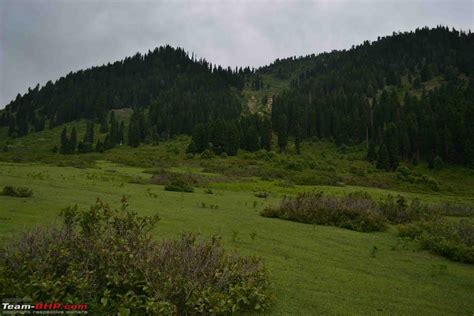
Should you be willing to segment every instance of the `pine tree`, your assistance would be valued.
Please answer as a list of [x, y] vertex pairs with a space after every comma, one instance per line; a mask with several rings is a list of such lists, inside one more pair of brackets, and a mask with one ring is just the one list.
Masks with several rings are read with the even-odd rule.
[[288, 124], [286, 115], [281, 115], [279, 119], [278, 126], [278, 132], [277, 130], [278, 136], [278, 143], [280, 150], [281, 153], [286, 152], [287, 145], [288, 141]]
[[378, 157], [376, 166], [378, 169], [382, 169], [388, 171], [390, 170], [390, 166], [387, 148], [383, 143], [379, 148]]
[[258, 134], [257, 130], [255, 126], [250, 126], [245, 132], [245, 138], [246, 150], [253, 152], [258, 150], [259, 148], [259, 143]]
[[372, 163], [376, 162], [377, 160], [377, 156], [376, 147], [374, 143], [370, 141], [367, 154], [367, 160]]
[[61, 142], [60, 149], [60, 153], [65, 154], [69, 153], [68, 152], [69, 146], [69, 142], [67, 134], [67, 127], [65, 126], [62, 131], [61, 136]]
[[233, 156], [237, 155], [240, 144], [240, 134], [239, 129], [236, 122], [232, 122], [227, 126], [226, 131], [226, 142], [225, 151], [228, 155]]
[[272, 147], [272, 131], [271, 122], [269, 119], [265, 118], [262, 123], [261, 131], [260, 136], [260, 147], [265, 150], [270, 151]]
[[207, 149], [208, 147], [209, 140], [206, 126], [203, 124], [197, 124], [194, 129], [192, 138], [194, 143], [194, 149], [196, 153], [200, 153]]
[[76, 129], [77, 128], [73, 127], [71, 133], [70, 138], [68, 142], [68, 152], [70, 153], [74, 153], [76, 149], [77, 141], [77, 136]]
[[20, 137], [23, 136], [27, 135], [29, 131], [28, 120], [27, 122], [26, 118], [20, 118], [17, 120], [18, 126], [18, 134]]
[[138, 147], [140, 143], [141, 138], [140, 129], [140, 125], [138, 117], [136, 115], [132, 115], [129, 125], [128, 136], [128, 145], [132, 147]]
[[394, 170], [398, 167], [399, 163], [399, 151], [400, 147], [399, 144], [399, 140], [398, 129], [394, 123], [387, 124], [384, 134], [384, 142], [386, 145], [389, 161], [389, 166], [390, 170]]
[[117, 139], [118, 139], [118, 144], [122, 145], [124, 142], [124, 136], [125, 126], [123, 120], [120, 125], [120, 126]]
[[302, 132], [301, 127], [298, 123], [295, 128], [295, 144], [296, 154], [301, 154], [301, 148]]
[[108, 133], [108, 130], [107, 117], [106, 113], [103, 113], [103, 115], [101, 115], [100, 122], [100, 132], [103, 133]]

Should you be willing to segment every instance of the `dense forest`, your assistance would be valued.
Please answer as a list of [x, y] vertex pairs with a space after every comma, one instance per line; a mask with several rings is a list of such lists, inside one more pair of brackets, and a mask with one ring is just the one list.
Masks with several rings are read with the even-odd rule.
[[[249, 68], [225, 69], [189, 55], [183, 49], [166, 46], [113, 63], [73, 73], [41, 87], [37, 86], [24, 95], [19, 95], [0, 113], [0, 124], [8, 127], [10, 137], [20, 137], [28, 133], [83, 118], [90, 120], [87, 134], [80, 142], [74, 130], [69, 134], [64, 128], [59, 151], [63, 153], [102, 151], [124, 142], [133, 147], [146, 143], [156, 144], [160, 138], [166, 138], [179, 134], [192, 134], [192, 141], [187, 152], [199, 153], [209, 150], [217, 154], [235, 155], [239, 148], [254, 151], [261, 149], [287, 151], [288, 139], [293, 139], [298, 153], [302, 141], [307, 138], [332, 140], [341, 145], [367, 143], [368, 158], [381, 169], [395, 170], [401, 160], [413, 161], [441, 159], [449, 163], [474, 165], [474, 35], [440, 26], [432, 29], [423, 28], [410, 32], [398, 33], [340, 51], [283, 59], [255, 71]], [[272, 83], [271, 79], [289, 82], [289, 88], [272, 95], [264, 95], [272, 101], [271, 114], [246, 112], [242, 90], [265, 91]], [[126, 127], [123, 122], [117, 122], [110, 109], [131, 108], [133, 113]], [[93, 123], [100, 124], [102, 132], [108, 133], [106, 139], [94, 144]], [[272, 144], [273, 134], [277, 135], [277, 144]]]
[[[288, 135], [300, 138], [314, 137], [334, 140], [339, 144], [349, 144], [365, 142], [370, 143], [369, 158], [375, 160], [380, 156], [383, 161], [378, 164], [385, 169], [396, 169], [399, 159], [416, 160], [423, 159], [431, 160], [438, 156], [447, 161], [454, 163], [474, 164], [474, 81], [474, 36], [470, 33], [461, 32], [443, 27], [432, 29], [425, 28], [378, 39], [372, 43], [366, 42], [347, 51], [340, 51], [278, 61], [267, 67], [261, 68], [260, 72], [291, 79], [291, 85], [288, 90], [274, 98], [272, 113], [273, 128], [279, 136], [280, 149], [285, 151]], [[301, 72], [290, 78], [292, 66]]]
[[212, 64], [203, 59], [196, 60], [194, 56], [189, 56], [183, 49], [166, 46], [158, 48], [143, 55], [139, 54], [114, 63], [70, 73], [54, 82], [49, 81], [42, 88], [38, 85], [23, 96], [19, 95], [5, 108], [0, 117], [0, 123], [10, 127], [9, 136], [22, 136], [28, 133], [32, 127], [35, 131], [43, 130], [47, 121], [50, 128], [81, 118], [99, 121], [106, 119], [107, 112], [111, 109], [128, 108], [149, 112], [149, 128], [156, 126], [159, 132], [171, 135], [191, 133], [195, 124], [213, 119], [236, 119], [241, 113], [241, 104], [238, 93], [243, 87], [245, 74], [251, 74], [250, 68], [233, 70]]

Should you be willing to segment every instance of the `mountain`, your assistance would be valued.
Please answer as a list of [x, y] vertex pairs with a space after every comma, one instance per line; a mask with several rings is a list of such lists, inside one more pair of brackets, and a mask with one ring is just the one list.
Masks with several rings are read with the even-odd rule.
[[367, 41], [351, 49], [279, 60], [255, 71], [249, 68], [230, 70], [190, 57], [182, 48], [160, 47], [143, 55], [139, 54], [114, 63], [69, 74], [42, 87], [38, 86], [12, 101], [0, 114], [0, 124], [9, 127], [9, 136], [16, 137], [44, 128], [46, 121], [50, 127], [82, 118], [105, 123], [110, 109], [131, 108], [135, 111], [130, 122], [128, 139], [133, 139], [133, 147], [150, 140], [150, 134], [168, 137], [179, 134], [193, 134], [193, 139], [188, 152], [200, 152], [210, 149], [218, 153], [230, 151], [235, 155], [239, 147], [247, 150], [272, 149], [272, 133], [278, 135], [278, 148], [285, 153], [289, 139], [294, 139], [297, 148], [304, 139], [331, 139], [341, 146], [366, 142], [370, 152], [369, 159], [376, 161], [380, 169], [395, 170], [401, 160], [413, 161], [441, 159], [456, 164], [474, 165], [474, 35], [440, 26], [435, 28], [423, 28], [379, 38], [372, 43]]
[[[433, 29], [423, 28], [413, 32], [395, 33], [371, 43], [367, 41], [360, 45], [347, 50], [276, 61], [272, 64], [257, 71], [257, 75], [275, 80], [286, 80], [290, 82], [288, 88], [274, 98], [271, 113], [274, 130], [284, 138], [288, 135], [303, 139], [311, 137], [333, 139], [340, 144], [367, 142], [387, 147], [391, 161], [390, 169], [395, 169], [400, 158], [412, 160], [425, 159], [431, 160], [438, 155], [448, 162], [473, 164], [474, 114], [474, 36], [470, 33], [461, 32], [443, 27]], [[283, 151], [286, 144], [283, 140], [281, 146]]]
[[10, 135], [24, 135], [29, 132], [29, 126], [39, 131], [43, 128], [45, 120], [50, 122], [49, 126], [52, 127], [81, 118], [100, 120], [111, 109], [128, 108], [149, 110], [150, 126], [157, 125], [160, 131], [170, 134], [190, 133], [197, 122], [218, 118], [228, 119], [239, 117], [241, 108], [238, 92], [242, 89], [244, 71], [240, 68], [240, 73], [214, 66], [205, 60], [196, 60], [194, 56], [190, 57], [183, 49], [166, 46], [150, 51], [144, 55], [138, 54], [113, 63], [72, 73], [53, 82], [49, 81], [45, 86], [32, 88], [23, 96], [19, 95], [7, 105], [1, 116], [1, 124], [11, 126]]

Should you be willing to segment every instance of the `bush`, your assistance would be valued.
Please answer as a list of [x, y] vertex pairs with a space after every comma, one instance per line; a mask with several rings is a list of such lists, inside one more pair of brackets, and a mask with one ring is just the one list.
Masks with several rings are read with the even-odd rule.
[[169, 191], [186, 192], [190, 193], [194, 191], [194, 188], [184, 181], [179, 179], [175, 180], [166, 185], [165, 186], [165, 190]]
[[404, 197], [399, 195], [395, 199], [392, 195], [388, 195], [386, 199], [380, 203], [380, 211], [382, 215], [388, 219], [391, 223], [398, 224], [410, 222], [431, 216], [431, 213], [427, 206], [420, 203], [418, 199], [413, 199], [409, 205]]
[[364, 232], [375, 231], [383, 231], [386, 227], [386, 220], [378, 211], [377, 204], [365, 193], [355, 193], [342, 197], [328, 196], [324, 196], [322, 192], [317, 193], [301, 193], [294, 198], [290, 197], [285, 197], [278, 207], [268, 207], [263, 210], [261, 215], [267, 217], [273, 217], [300, 222], [313, 224], [335, 226]]
[[218, 239], [205, 240], [195, 235], [183, 235], [180, 240], [157, 243], [149, 235], [158, 220], [158, 216], [140, 217], [134, 212], [128, 210], [127, 201], [123, 198], [121, 209], [114, 209], [99, 200], [88, 211], [80, 211], [74, 206], [62, 211], [63, 224], [59, 227], [39, 228], [26, 232], [19, 241], [8, 244], [0, 252], [0, 297], [23, 297], [28, 296], [40, 301], [88, 302], [90, 314], [99, 315], [125, 314], [148, 315], [229, 314], [238, 311], [244, 312], [267, 309], [270, 301], [269, 285], [267, 272], [261, 260], [225, 252]]
[[440, 170], [444, 168], [444, 163], [441, 157], [440, 156], [436, 156], [433, 160], [433, 169], [438, 170]]
[[8, 186], [4, 186], [2, 193], [4, 195], [15, 197], [30, 197], [34, 194], [33, 193], [32, 189], [26, 187], [18, 186], [12, 186], [6, 185]]
[[399, 236], [417, 240], [420, 244], [421, 248], [428, 250], [446, 257], [452, 260], [469, 263], [474, 263], [474, 227], [473, 223], [466, 220], [462, 220], [458, 222], [453, 222], [438, 216], [436, 216], [428, 220], [420, 221], [411, 224], [399, 226]]
[[253, 195], [256, 197], [261, 198], [265, 198], [265, 199], [269, 197], [270, 193], [269, 195], [269, 192], [263, 191], [262, 192], [258, 192]]

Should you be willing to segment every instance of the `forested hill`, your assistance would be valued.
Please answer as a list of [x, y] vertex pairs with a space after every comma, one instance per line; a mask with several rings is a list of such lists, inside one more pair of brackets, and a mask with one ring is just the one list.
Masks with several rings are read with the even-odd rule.
[[158, 48], [143, 55], [139, 54], [114, 63], [70, 73], [54, 82], [49, 81], [42, 87], [37, 86], [22, 96], [18, 95], [2, 112], [1, 123], [11, 126], [11, 134], [19, 136], [27, 134], [31, 129], [40, 130], [44, 127], [45, 121], [52, 127], [80, 118], [94, 119], [100, 121], [110, 109], [124, 108], [149, 109], [150, 126], [158, 126], [159, 130], [169, 134], [190, 133], [196, 122], [217, 118], [229, 119], [239, 117], [241, 110], [241, 104], [237, 92], [243, 88], [244, 72], [249, 73], [250, 69], [235, 71], [211, 64], [205, 60], [198, 60], [188, 55], [183, 49], [167, 46]]
[[382, 159], [383, 168], [390, 169], [396, 168], [400, 159], [414, 160], [423, 159], [432, 159], [437, 156], [454, 163], [474, 163], [474, 87], [473, 83], [474, 67], [474, 34], [461, 32], [443, 27], [432, 29], [425, 28], [378, 39], [372, 43], [366, 42], [349, 50], [281, 60], [259, 70], [257, 74], [281, 80], [290, 80], [290, 88], [273, 99], [272, 117], [273, 129], [281, 136], [279, 141], [281, 149], [285, 149], [287, 135], [294, 136], [297, 140], [312, 137], [333, 139], [341, 145], [367, 141], [372, 144], [372, 159], [377, 159], [378, 152]]
[[[233, 70], [214, 66], [204, 60], [197, 60], [182, 49], [166, 46], [113, 63], [69, 74], [40, 88], [39, 86], [12, 101], [0, 114], [0, 125], [8, 126], [8, 133], [12, 138], [81, 118], [101, 123], [101, 129], [108, 131], [109, 109], [128, 108], [134, 109], [125, 137], [116, 134], [107, 149], [122, 140], [133, 146], [156, 139], [184, 133], [194, 135], [189, 151], [198, 153], [207, 150], [234, 155], [240, 147], [253, 152], [260, 149], [286, 151], [289, 138], [294, 140], [297, 153], [300, 142], [307, 138], [335, 140], [340, 146], [367, 142], [369, 149], [368, 156], [380, 169], [395, 170], [400, 160], [417, 161], [421, 159], [431, 161], [438, 157], [448, 162], [470, 165], [474, 165], [474, 34], [441, 27], [425, 28], [380, 38], [372, 43], [367, 41], [350, 49], [302, 57], [279, 60], [254, 72], [249, 67]], [[249, 100], [265, 106], [266, 111], [247, 110], [244, 103]], [[75, 153], [76, 148], [69, 148], [64, 152]], [[274, 135], [278, 137], [277, 144], [271, 143]], [[98, 141], [93, 137], [88, 137], [88, 143]], [[68, 138], [65, 132], [64, 144]]]

